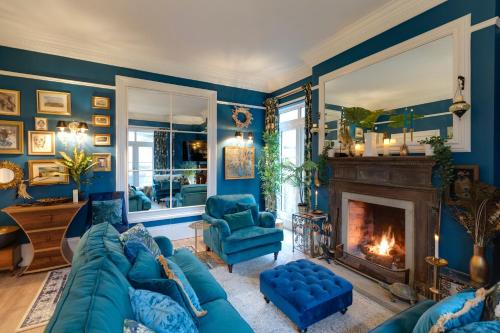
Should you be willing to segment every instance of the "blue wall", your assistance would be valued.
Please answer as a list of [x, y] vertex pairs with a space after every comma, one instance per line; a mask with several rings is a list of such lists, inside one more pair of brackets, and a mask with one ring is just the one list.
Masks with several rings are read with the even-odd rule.
[[[51, 156], [27, 156], [27, 130], [34, 130], [34, 116], [49, 117], [49, 130], [55, 131], [56, 120], [75, 120], [86, 121], [89, 125], [89, 141], [86, 147], [89, 153], [96, 152], [108, 152], [113, 154], [113, 170], [115, 170], [115, 127], [114, 90], [59, 83], [0, 75], [0, 89], [11, 89], [21, 91], [21, 117], [0, 116], [3, 120], [23, 120], [25, 128], [25, 155], [0, 155], [0, 160], [8, 160], [16, 163], [24, 168], [25, 179], [28, 175], [27, 160], [32, 159], [55, 158]], [[0, 69], [10, 71], [115, 86], [115, 75], [119, 75], [217, 91], [218, 100], [229, 102], [256, 105], [262, 105], [266, 94], [260, 92], [142, 71], [45, 54], [0, 46]], [[72, 116], [36, 115], [36, 89], [54, 90], [70, 92], [72, 99]], [[217, 109], [218, 123], [218, 154], [217, 167], [219, 174], [223, 167], [222, 147], [228, 144], [228, 139], [234, 137], [235, 125], [231, 118], [232, 106], [218, 105]], [[218, 194], [237, 193], [252, 193], [260, 201], [260, 195], [258, 173], [253, 180], [228, 181], [218, 178]], [[28, 187], [28, 191], [36, 198], [59, 196], [70, 196], [75, 184], [67, 185], [41, 186]], [[88, 188], [88, 192], [115, 191], [115, 171], [94, 173], [95, 179]], [[91, 141], [93, 132], [100, 133], [112, 133], [112, 147], [94, 147]], [[109, 96], [112, 101], [110, 111], [96, 110], [91, 108], [91, 96]], [[94, 128], [91, 124], [91, 114], [111, 114], [111, 128]], [[84, 230], [85, 211], [81, 212], [70, 227], [68, 237], [80, 236]], [[0, 191], [0, 209], [22, 201], [15, 198], [15, 189]], [[254, 121], [248, 130], [258, 134], [263, 131], [263, 110], [253, 108]], [[5, 214], [0, 212], [0, 225], [8, 225], [15, 223]], [[150, 226], [171, 223], [186, 222], [182, 219], [150, 222]], [[258, 139], [255, 144], [258, 152], [261, 144]], [[58, 141], [57, 152], [64, 148]]]
[[[472, 140], [472, 153], [454, 153], [455, 164], [479, 164], [481, 180], [490, 183], [500, 186], [500, 141], [499, 137], [500, 123], [499, 116], [495, 116], [495, 107], [500, 107], [499, 95], [500, 75], [499, 61], [495, 61], [500, 47], [499, 27], [491, 26], [471, 33], [471, 68]], [[500, 11], [495, 0], [474, 1], [462, 0], [450, 0], [364, 42], [329, 59], [313, 67], [313, 75], [274, 92], [269, 96], [275, 96], [292, 89], [307, 81], [311, 81], [316, 86], [321, 76], [397, 44], [470, 13], [472, 17], [472, 24], [480, 23], [497, 15], [496, 11]], [[472, 252], [472, 241], [462, 227], [450, 217], [446, 210], [442, 218], [440, 252], [448, 260], [450, 267], [464, 271], [468, 271], [468, 265]], [[328, 211], [328, 189], [321, 188], [319, 198], [319, 205], [321, 209]], [[318, 91], [313, 89], [313, 116], [314, 122], [318, 122]], [[314, 136], [313, 156], [317, 157], [317, 137]], [[490, 254], [490, 263], [492, 259]]]

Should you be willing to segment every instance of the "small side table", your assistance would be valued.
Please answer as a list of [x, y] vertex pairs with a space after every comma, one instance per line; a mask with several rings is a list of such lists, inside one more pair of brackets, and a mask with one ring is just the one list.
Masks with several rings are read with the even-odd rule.
[[195, 254], [197, 255], [207, 252], [205, 251], [198, 251], [198, 231], [200, 230], [202, 231], [210, 228], [210, 224], [204, 221], [198, 221], [190, 224], [189, 227], [190, 228], [195, 230]]
[[322, 225], [328, 221], [328, 215], [324, 214], [300, 213], [296, 213], [292, 215], [292, 236], [293, 244], [292, 251], [298, 250], [313, 257], [315, 257], [319, 255], [320, 240]]

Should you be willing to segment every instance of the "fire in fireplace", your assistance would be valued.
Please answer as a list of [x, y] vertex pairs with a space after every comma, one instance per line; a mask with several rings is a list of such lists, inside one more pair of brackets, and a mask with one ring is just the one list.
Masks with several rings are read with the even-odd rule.
[[360, 258], [364, 259], [391, 269], [405, 269], [405, 210], [400, 208], [393, 207], [353, 200], [348, 200], [348, 231], [347, 252]]

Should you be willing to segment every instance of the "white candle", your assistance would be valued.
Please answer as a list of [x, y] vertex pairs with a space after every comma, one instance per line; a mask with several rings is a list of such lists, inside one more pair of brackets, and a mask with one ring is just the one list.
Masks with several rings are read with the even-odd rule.
[[355, 143], [355, 154], [356, 156], [360, 156], [361, 150], [361, 146], [358, 142], [356, 145]]
[[78, 203], [78, 190], [76, 189], [75, 188], [72, 192], [73, 203]]
[[383, 140], [383, 152], [384, 156], [389, 156], [390, 154], [390, 149], [391, 139], [387, 138]]
[[318, 190], [316, 190], [315, 193], [315, 206], [317, 209], [318, 199]]
[[439, 258], [439, 237], [436, 233], [434, 236], [435, 242], [435, 252], [434, 256], [435, 258]]

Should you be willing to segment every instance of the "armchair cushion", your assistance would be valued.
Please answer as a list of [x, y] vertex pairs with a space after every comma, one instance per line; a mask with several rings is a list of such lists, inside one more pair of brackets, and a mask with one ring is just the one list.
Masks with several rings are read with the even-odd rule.
[[253, 224], [258, 226], [259, 224], [259, 213], [257, 204], [252, 204], [254, 203], [249, 204], [245, 203], [237, 203], [236, 205], [238, 213], [246, 210], [250, 210], [252, 215], [253, 220]]
[[275, 224], [276, 220], [275, 216], [271, 213], [269, 212], [260, 212], [258, 216], [258, 221], [257, 225], [260, 225], [261, 227], [268, 228], [275, 228]]
[[222, 246], [224, 253], [229, 254], [239, 252], [248, 249], [256, 248], [257, 247], [282, 241], [283, 239], [283, 230], [272, 228], [266, 228], [253, 226], [237, 230], [230, 235], [226, 239], [222, 241]]
[[92, 224], [94, 225], [99, 224], [104, 222], [108, 222], [115, 226], [121, 227], [122, 221], [122, 199], [114, 199], [112, 200], [106, 200], [102, 201], [98, 200], [92, 201]]
[[228, 224], [232, 234], [234, 232], [237, 230], [248, 227], [254, 226], [254, 220], [253, 220], [251, 211], [250, 212], [250, 209], [244, 211], [231, 214], [226, 214], [224, 215], [224, 219], [227, 223]]

